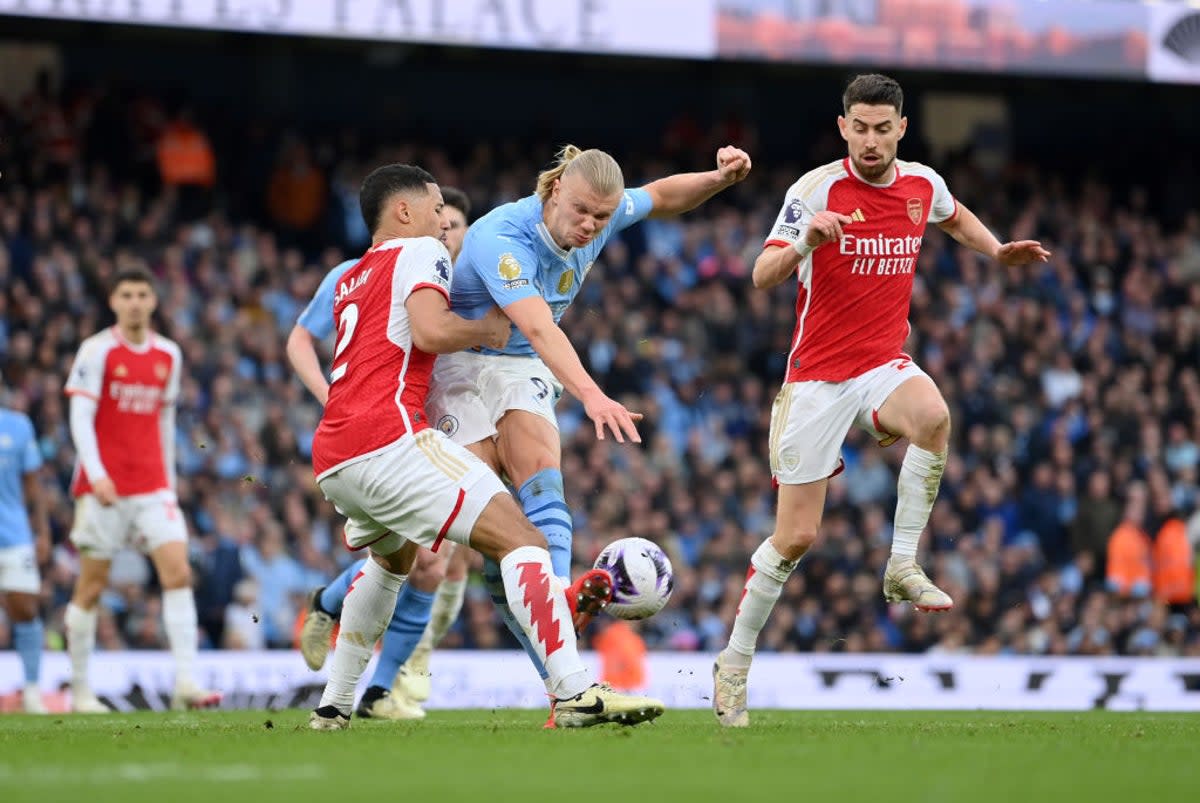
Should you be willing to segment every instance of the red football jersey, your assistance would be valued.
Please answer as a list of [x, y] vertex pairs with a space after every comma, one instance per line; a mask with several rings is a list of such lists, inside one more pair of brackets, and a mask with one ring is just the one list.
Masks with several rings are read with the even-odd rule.
[[[181, 378], [181, 351], [176, 342], [152, 332], [143, 344], [133, 344], [123, 339], [115, 326], [87, 338], [79, 348], [65, 388], [66, 395], [83, 395], [98, 402], [94, 425], [101, 461], [120, 496], [149, 493], [170, 488], [160, 423], [162, 407], [175, 403], [179, 393]], [[71, 493], [77, 497], [90, 492], [91, 485], [82, 464], [77, 462]]]
[[822, 245], [802, 260], [798, 267], [797, 321], [788, 358], [786, 381], [845, 381], [903, 355], [902, 348], [909, 331], [908, 317], [915, 267], [926, 224], [951, 220], [957, 213], [957, 204], [942, 178], [932, 169], [919, 163], [896, 161], [896, 175], [889, 185], [870, 184], [856, 175], [848, 158], [810, 171], [791, 187], [766, 245], [789, 246], [804, 236], [813, 215], [826, 209], [853, 217], [839, 242]]
[[435, 356], [413, 346], [406, 301], [419, 288], [434, 288], [449, 298], [452, 262], [444, 245], [432, 237], [391, 239], [374, 247], [338, 280], [333, 312], [337, 330], [329, 397], [313, 441], [313, 468], [318, 478], [349, 463], [369, 456], [402, 438], [429, 427], [424, 408]]

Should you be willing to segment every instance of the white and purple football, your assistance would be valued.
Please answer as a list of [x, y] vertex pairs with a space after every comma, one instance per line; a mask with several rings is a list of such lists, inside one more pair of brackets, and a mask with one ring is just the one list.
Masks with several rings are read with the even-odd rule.
[[656, 544], [643, 538], [629, 537], [616, 540], [603, 549], [593, 567], [609, 572], [613, 581], [613, 598], [604, 610], [618, 618], [629, 620], [639, 620], [652, 616], [665, 606], [673, 590], [673, 569], [665, 552]]

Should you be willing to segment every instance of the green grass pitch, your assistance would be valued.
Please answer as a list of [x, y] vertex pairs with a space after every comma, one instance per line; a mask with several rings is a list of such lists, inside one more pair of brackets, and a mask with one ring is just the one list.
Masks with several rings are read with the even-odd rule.
[[574, 731], [542, 731], [539, 711], [434, 711], [421, 723], [387, 723], [356, 720], [350, 732], [320, 733], [306, 730], [307, 711], [291, 711], [93, 716], [0, 716], [0, 802], [9, 803], [64, 801], [140, 803], [203, 803], [458, 801], [500, 802], [558, 800], [568, 803], [640, 803], [644, 801], [760, 801], [831, 803], [906, 801], [960, 803], [1030, 803], [1034, 801], [1141, 801], [1193, 799], [1200, 785], [1200, 716], [1128, 713], [862, 712], [755, 711], [753, 728], [743, 731], [720, 730], [708, 711], [668, 711], [660, 720], [633, 728], [610, 726]]

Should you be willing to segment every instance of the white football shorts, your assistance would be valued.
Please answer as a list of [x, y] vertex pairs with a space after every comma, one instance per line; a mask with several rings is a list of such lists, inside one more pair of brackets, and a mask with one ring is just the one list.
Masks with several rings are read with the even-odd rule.
[[164, 489], [156, 492], [121, 497], [112, 506], [104, 507], [93, 494], [85, 494], [76, 500], [75, 517], [70, 539], [85, 556], [109, 561], [122, 547], [130, 547], [148, 555], [164, 544], [174, 541], [187, 541], [187, 531], [185, 519], [178, 506], [176, 494], [173, 490]]
[[509, 410], [522, 410], [538, 415], [558, 429], [555, 406], [563, 391], [563, 387], [539, 358], [480, 354], [469, 352], [458, 352], [439, 356], [435, 362], [426, 407], [430, 422], [457, 444], [468, 445], [497, 436], [496, 424]]
[[480, 514], [495, 495], [509, 493], [499, 479], [482, 461], [435, 429], [426, 429], [413, 436], [407, 436], [371, 455], [325, 474], [317, 483], [325, 495], [347, 519], [344, 538], [347, 548], [353, 551], [365, 548], [383, 556], [399, 551], [406, 539], [437, 552], [444, 539], [465, 545]]
[[844, 382], [808, 381], [785, 383], [776, 398], [772, 408], [769, 443], [770, 464], [773, 477], [780, 484], [802, 484], [834, 476], [842, 471], [841, 447], [851, 426], [858, 426], [885, 447], [894, 443], [897, 436], [880, 430], [877, 415], [879, 409], [896, 388], [913, 377], [928, 375], [910, 359], [898, 358]]

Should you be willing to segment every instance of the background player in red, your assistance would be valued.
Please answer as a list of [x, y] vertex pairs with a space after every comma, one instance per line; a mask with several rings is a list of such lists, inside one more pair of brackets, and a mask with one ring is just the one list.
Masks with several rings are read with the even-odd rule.
[[372, 235], [372, 248], [338, 280], [333, 312], [338, 328], [328, 399], [313, 441], [313, 468], [320, 488], [346, 518], [345, 537], [349, 549], [370, 549], [370, 555], [345, 597], [338, 638], [322, 700], [309, 719], [312, 729], [333, 730], [348, 727], [355, 687], [389, 621], [418, 544], [436, 551], [445, 540], [469, 545], [500, 564], [508, 606], [549, 672], [560, 726], [585, 726], [613, 720], [631, 724], [658, 716], [664, 707], [656, 700], [619, 694], [594, 682], [578, 654], [567, 600], [556, 583], [544, 537], [524, 516], [498, 477], [479, 459], [429, 424], [425, 406], [435, 355], [477, 346], [503, 348], [511, 331], [508, 319], [494, 306], [476, 321], [463, 318], [450, 311], [451, 259], [443, 243], [449, 225], [440, 191], [427, 171], [408, 165], [389, 165], [373, 171], [364, 181], [359, 203]]
[[861, 427], [886, 447], [902, 437], [910, 441], [899, 476], [892, 551], [884, 576], [884, 597], [891, 602], [909, 602], [922, 611], [949, 610], [954, 601], [930, 581], [916, 561], [918, 540], [928, 520], [944, 470], [950, 433], [949, 409], [933, 381], [901, 350], [910, 330], [907, 321], [915, 267], [926, 224], [933, 221], [958, 242], [1007, 266], [1047, 260], [1050, 254], [1036, 241], [1001, 243], [950, 194], [943, 179], [928, 166], [896, 160], [897, 147], [906, 130], [901, 86], [889, 77], [875, 74], [857, 76], [845, 90], [838, 128], [848, 147], [849, 157], [812, 170], [793, 185], [752, 273], [755, 288], [772, 288], [798, 273], [797, 321], [788, 358], [784, 384], [773, 406], [769, 444], [772, 474], [779, 487], [775, 533], [754, 552], [729, 643], [714, 663], [714, 710], [722, 726], [745, 727], [749, 722], [746, 700], [747, 675], [759, 635], [790, 573], [817, 539], [829, 477], [841, 472], [840, 447], [851, 425]]
[[72, 673], [72, 710], [83, 713], [103, 713], [109, 709], [91, 693], [87, 667], [95, 642], [97, 602], [107, 585], [113, 555], [124, 546], [134, 547], [151, 557], [163, 592], [163, 621], [177, 671], [171, 706], [177, 710], [216, 705], [221, 695], [198, 687], [192, 674], [197, 650], [197, 619], [186, 545], [187, 529], [176, 499], [174, 462], [175, 404], [180, 389], [181, 353], [177, 344], [151, 330], [150, 324], [157, 300], [150, 274], [140, 268], [120, 271], [113, 280], [109, 301], [117, 323], [82, 342], [64, 391], [70, 396], [70, 428], [78, 459], [71, 492], [77, 500], [71, 539], [80, 553], [80, 572], [65, 618]]

